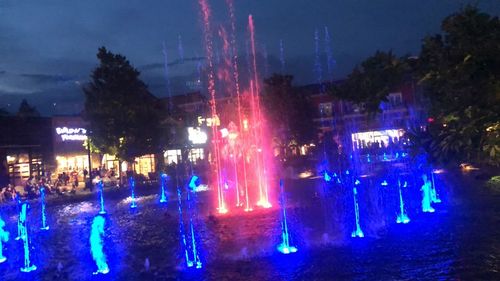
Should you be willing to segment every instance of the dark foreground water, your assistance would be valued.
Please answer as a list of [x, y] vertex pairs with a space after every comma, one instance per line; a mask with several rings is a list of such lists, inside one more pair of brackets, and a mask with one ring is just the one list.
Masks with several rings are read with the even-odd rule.
[[[13, 206], [4, 206], [0, 209], [2, 218], [7, 221], [7, 229], [11, 234], [11, 240], [4, 245], [4, 252], [9, 261], [0, 265], [0, 280], [399, 280], [500, 280], [500, 194], [486, 188], [471, 176], [443, 174], [440, 181], [443, 202], [436, 207], [436, 213], [426, 214], [419, 212], [418, 186], [406, 193], [409, 214], [412, 221], [407, 225], [394, 224], [397, 205], [390, 194], [381, 196], [379, 190], [360, 192], [361, 221], [366, 237], [362, 239], [349, 238], [353, 226], [352, 197], [340, 195], [345, 191], [329, 193], [326, 198], [321, 185], [314, 181], [288, 183], [288, 195], [290, 199], [289, 220], [293, 243], [300, 250], [292, 255], [281, 255], [275, 250], [280, 238], [280, 210], [257, 210], [251, 213], [237, 212], [222, 216], [211, 216], [212, 207], [209, 193], [200, 194], [198, 200], [199, 214], [195, 224], [199, 236], [203, 265], [202, 270], [186, 270], [180, 250], [177, 205], [174, 197], [166, 206], [159, 206], [157, 195], [151, 195], [157, 188], [139, 188], [139, 209], [133, 212], [129, 210], [125, 190], [106, 193], [107, 218], [105, 248], [108, 257], [111, 273], [105, 276], [92, 276], [95, 266], [91, 257], [89, 244], [90, 224], [98, 209], [94, 195], [73, 199], [69, 204], [60, 199], [50, 199], [47, 209], [51, 230], [44, 232], [39, 231], [39, 203], [33, 201], [30, 216], [34, 249], [34, 262], [38, 267], [37, 271], [25, 274], [18, 271], [22, 264], [22, 243], [15, 240], [17, 215]], [[152, 267], [147, 273], [143, 265], [147, 257]], [[62, 270], [56, 270], [60, 262]]]

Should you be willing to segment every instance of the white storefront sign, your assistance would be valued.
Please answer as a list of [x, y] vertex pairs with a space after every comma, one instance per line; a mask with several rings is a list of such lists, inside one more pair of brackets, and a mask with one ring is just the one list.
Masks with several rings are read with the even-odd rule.
[[56, 129], [56, 133], [60, 136], [62, 141], [83, 141], [87, 140], [87, 130], [83, 128], [75, 128], [61, 127], [57, 127]]

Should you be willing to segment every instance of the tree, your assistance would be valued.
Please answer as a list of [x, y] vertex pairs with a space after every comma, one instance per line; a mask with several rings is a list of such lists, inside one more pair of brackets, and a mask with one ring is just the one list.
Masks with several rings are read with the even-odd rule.
[[115, 155], [122, 160], [130, 161], [135, 157], [151, 153], [155, 153], [162, 148], [161, 136], [163, 129], [160, 124], [164, 118], [164, 112], [166, 112], [156, 98], [148, 90], [146, 84], [139, 79], [140, 72], [135, 69], [123, 55], [113, 53], [102, 47], [98, 50], [97, 57], [100, 61], [99, 66], [94, 69], [91, 75], [91, 82], [84, 86], [83, 90], [85, 95], [84, 117], [90, 124], [90, 134], [92, 143], [100, 152]]
[[266, 115], [272, 126], [275, 136], [279, 138], [284, 143], [288, 143], [293, 140], [300, 145], [309, 143], [314, 139], [316, 131], [314, 130], [313, 120], [315, 109], [311, 102], [306, 95], [293, 89], [292, 84], [293, 76], [287, 75], [281, 75], [275, 74], [264, 81], [264, 86], [263, 105]]
[[341, 99], [351, 101], [357, 104], [363, 105], [365, 113], [376, 113], [380, 111], [380, 102], [388, 102], [387, 97], [392, 89], [400, 84], [407, 69], [406, 63], [395, 56], [392, 52], [384, 52], [378, 51], [373, 55], [362, 62], [360, 66], [356, 66], [351, 74], [349, 74], [345, 82], [340, 86], [332, 88], [331, 94]]
[[41, 114], [37, 111], [36, 107], [32, 106], [29, 105], [26, 99], [23, 99], [21, 103], [18, 111], [17, 114], [18, 117], [39, 117], [40, 115]]
[[425, 37], [423, 44], [417, 68], [419, 78], [431, 103], [430, 113], [435, 122], [431, 123], [427, 134], [429, 145], [429, 152], [438, 160], [442, 162], [464, 162], [468, 161], [487, 162], [496, 165], [500, 164], [500, 142], [498, 138], [500, 127], [500, 22], [498, 18], [481, 12], [476, 7], [468, 6], [460, 11], [445, 18], [442, 24], [443, 34]]

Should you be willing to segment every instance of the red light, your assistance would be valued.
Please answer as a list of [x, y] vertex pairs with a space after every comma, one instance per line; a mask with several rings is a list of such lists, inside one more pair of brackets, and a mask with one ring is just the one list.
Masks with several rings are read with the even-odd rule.
[[435, 121], [436, 120], [432, 117], [430, 117], [426, 120], [430, 123], [431, 123]]

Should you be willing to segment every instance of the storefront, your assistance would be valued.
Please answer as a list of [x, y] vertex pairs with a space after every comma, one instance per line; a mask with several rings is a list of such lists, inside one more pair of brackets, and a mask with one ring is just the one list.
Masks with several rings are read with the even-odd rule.
[[0, 187], [4, 186], [8, 183], [16, 185], [23, 185], [30, 176], [42, 176], [46, 175], [53, 165], [52, 157], [53, 153], [53, 149], [51, 135], [51, 119], [42, 117], [20, 117], [11, 116], [0, 118], [0, 130], [3, 134], [0, 138]]
[[164, 151], [164, 164], [169, 165], [176, 164], [183, 161], [183, 150], [188, 161], [195, 163], [207, 159], [206, 154], [207, 150], [205, 148], [207, 144], [208, 140], [208, 135], [205, 130], [199, 127], [188, 127], [187, 130], [189, 145], [187, 148], [185, 145], [179, 144], [181, 148], [171, 149]]
[[[59, 174], [66, 173], [78, 172], [81, 181], [83, 178], [83, 171], [86, 170], [88, 171], [92, 168], [99, 168], [100, 163], [98, 155], [91, 155], [86, 147], [87, 135], [87, 126], [81, 117], [71, 116], [60, 116], [52, 118], [52, 123], [54, 155], [56, 164], [53, 177], [56, 178]], [[89, 159], [92, 159], [90, 165], [89, 164]]]

